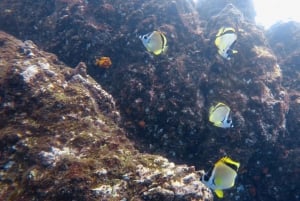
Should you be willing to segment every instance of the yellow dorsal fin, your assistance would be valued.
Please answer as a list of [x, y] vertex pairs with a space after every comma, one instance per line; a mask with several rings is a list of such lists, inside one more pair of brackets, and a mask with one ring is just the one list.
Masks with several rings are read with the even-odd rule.
[[218, 37], [222, 35], [224, 31], [225, 27], [221, 27], [218, 31], [218, 34], [217, 32], [216, 37]]
[[216, 193], [216, 194], [218, 198], [223, 198], [224, 196], [224, 194], [222, 190], [217, 189], [213, 191]]
[[224, 157], [219, 160], [223, 162], [223, 163], [232, 165], [236, 167], [236, 170], [238, 170], [240, 166], [240, 163], [232, 160], [232, 159], [228, 157]]
[[235, 29], [231, 27], [228, 27], [223, 29], [223, 34], [230, 33], [235, 33]]
[[222, 27], [218, 30], [218, 34], [217, 32], [216, 37], [218, 37], [228, 33], [235, 33], [235, 29], [231, 27]]

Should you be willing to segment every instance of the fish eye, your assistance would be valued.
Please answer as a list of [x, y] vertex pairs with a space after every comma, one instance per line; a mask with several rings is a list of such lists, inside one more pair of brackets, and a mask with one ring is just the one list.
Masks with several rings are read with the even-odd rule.
[[227, 119], [227, 123], [231, 123], [232, 121], [233, 120]]
[[143, 36], [143, 39], [147, 39], [148, 37], [147, 36]]

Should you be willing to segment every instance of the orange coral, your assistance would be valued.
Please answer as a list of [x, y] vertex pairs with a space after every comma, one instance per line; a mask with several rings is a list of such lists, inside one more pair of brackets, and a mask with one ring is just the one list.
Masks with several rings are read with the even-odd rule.
[[96, 60], [95, 65], [96, 65], [102, 68], [109, 68], [112, 64], [111, 59], [108, 57], [100, 57], [100, 58]]

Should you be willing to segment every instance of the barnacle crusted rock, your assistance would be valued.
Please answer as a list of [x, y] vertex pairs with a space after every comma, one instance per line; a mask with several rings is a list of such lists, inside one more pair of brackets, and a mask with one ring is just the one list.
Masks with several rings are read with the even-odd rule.
[[[120, 116], [116, 108], [114, 98], [109, 94], [86, 73], [86, 67], [84, 63], [79, 63], [75, 69], [69, 68], [59, 61], [55, 55], [39, 50], [33, 42], [29, 41], [22, 42], [3, 32], [0, 32], [0, 66], [1, 70], [0, 83], [0, 166], [0, 197], [6, 200], [94, 200], [169, 200], [171, 194], [173, 199], [190, 200], [212, 200], [212, 193], [199, 180], [200, 172], [196, 172], [194, 168], [183, 165], [177, 165], [160, 156], [139, 153], [127, 138], [125, 132], [118, 127]], [[186, 176], [191, 177], [187, 182]]]

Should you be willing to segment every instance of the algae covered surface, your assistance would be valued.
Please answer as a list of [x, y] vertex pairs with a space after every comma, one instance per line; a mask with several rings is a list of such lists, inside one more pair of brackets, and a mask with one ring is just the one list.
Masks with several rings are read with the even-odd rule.
[[211, 200], [211, 192], [198, 180], [201, 173], [197, 173], [194, 168], [182, 165], [176, 166], [163, 157], [140, 153], [128, 139], [124, 130], [118, 126], [120, 119], [113, 97], [109, 94], [86, 73], [86, 65], [80, 62], [75, 69], [68, 68], [52, 54], [41, 51], [30, 41], [22, 42], [1, 31], [0, 36], [2, 54], [0, 58], [8, 64], [2, 66], [2, 70], [6, 72], [5, 76], [1, 79], [1, 100], [2, 106], [0, 115], [1, 121], [1, 188], [0, 195], [3, 200], [127, 200], [137, 200], [141, 199], [150, 200], [167, 200], [167, 197], [184, 199]]
[[[160, 1], [156, 0], [142, 1], [134, 0], [126, 1], [43, 0], [39, 1], [1, 0], [0, 5], [0, 52], [0, 152], [0, 197], [7, 200], [213, 200], [213, 193], [199, 181], [204, 169], [208, 170], [220, 157], [229, 156], [242, 163], [234, 188], [225, 192], [224, 200], [299, 200], [299, 126], [299, 27], [298, 23], [280, 23], [266, 31], [254, 23], [255, 12], [251, 1], [199, 1], [195, 4], [192, 0]], [[220, 27], [233, 27], [238, 37], [234, 47], [238, 51], [230, 61], [219, 56], [214, 41]], [[217, 128], [208, 121], [209, 107], [221, 101], [230, 107], [234, 126], [228, 129]], [[166, 36], [168, 48], [165, 53], [157, 56], [148, 52], [139, 37], [158, 29]], [[109, 58], [109, 65], [98, 63], [104, 58]]]

